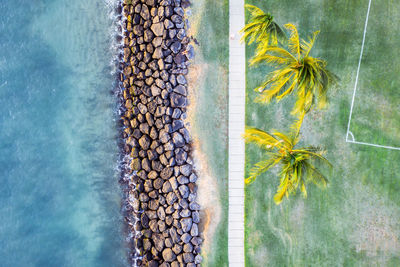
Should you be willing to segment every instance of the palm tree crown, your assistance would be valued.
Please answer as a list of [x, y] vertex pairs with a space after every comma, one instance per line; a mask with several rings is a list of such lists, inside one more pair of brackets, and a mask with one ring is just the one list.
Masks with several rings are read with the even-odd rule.
[[244, 5], [250, 11], [250, 17], [248, 22], [245, 26], [241, 31], [243, 33], [242, 40], [247, 42], [249, 45], [256, 41], [257, 47], [257, 53], [255, 54], [262, 53], [269, 45], [274, 46], [278, 45], [278, 41], [282, 41], [286, 37], [279, 25], [275, 22], [273, 17], [270, 13], [266, 13], [258, 7], [251, 5]]
[[272, 64], [276, 69], [269, 74], [261, 85], [254, 90], [260, 93], [255, 101], [269, 103], [273, 98], [278, 101], [294, 92], [297, 94], [297, 100], [291, 114], [303, 115], [311, 110], [317, 101], [319, 109], [325, 107], [327, 103], [327, 91], [331, 84], [337, 79], [326, 67], [327, 63], [323, 60], [309, 56], [319, 31], [314, 32], [308, 40], [300, 39], [297, 29], [293, 24], [286, 24], [285, 26], [290, 32], [290, 36], [288, 40], [288, 49], [275, 46], [269, 46], [264, 49], [262, 53], [258, 53], [250, 62], [251, 65], [263, 63]]
[[325, 151], [318, 147], [311, 146], [303, 148], [294, 148], [299, 140], [298, 135], [294, 134], [286, 135], [282, 133], [275, 131], [271, 134], [255, 128], [247, 128], [243, 137], [247, 143], [253, 143], [259, 146], [265, 151], [268, 158], [257, 163], [253, 167], [250, 171], [250, 175], [244, 182], [251, 183], [260, 175], [274, 166], [279, 164], [282, 167], [279, 174], [280, 178], [280, 184], [274, 198], [276, 204], [280, 204], [284, 196], [288, 196], [295, 193], [299, 186], [305, 198], [307, 195], [306, 184], [311, 182], [321, 187], [325, 187], [327, 183], [327, 179], [314, 165], [315, 162], [323, 162], [330, 165], [327, 159], [323, 156]]

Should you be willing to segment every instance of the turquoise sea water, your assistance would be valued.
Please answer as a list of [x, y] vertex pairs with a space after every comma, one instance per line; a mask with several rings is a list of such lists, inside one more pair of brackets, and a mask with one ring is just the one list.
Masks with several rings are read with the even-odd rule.
[[0, 2], [0, 239], [0, 266], [124, 266], [125, 252], [122, 231], [122, 219], [120, 213], [120, 192], [116, 167], [118, 159], [117, 137], [118, 133], [115, 120], [115, 97], [111, 94], [113, 81], [110, 64], [112, 56], [110, 32], [112, 28], [112, 19], [109, 15], [111, 7], [103, 0], [5, 0]]

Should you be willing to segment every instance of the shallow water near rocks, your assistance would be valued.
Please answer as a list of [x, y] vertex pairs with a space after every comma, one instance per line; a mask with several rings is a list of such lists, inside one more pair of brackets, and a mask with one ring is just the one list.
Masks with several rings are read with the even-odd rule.
[[126, 266], [120, 207], [121, 200], [117, 166], [118, 157], [116, 117], [115, 113], [116, 99], [111, 93], [114, 78], [111, 74], [110, 62], [112, 58], [111, 43], [112, 19], [109, 15], [111, 9], [110, 4], [100, 0], [81, 1], [77, 0], [23, 0], [19, 1], [0, 1], [0, 96], [0, 250], [1, 266]]

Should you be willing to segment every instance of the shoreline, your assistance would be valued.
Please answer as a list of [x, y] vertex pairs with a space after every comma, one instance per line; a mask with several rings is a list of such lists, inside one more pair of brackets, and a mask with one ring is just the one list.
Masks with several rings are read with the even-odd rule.
[[184, 9], [190, 5], [186, 0], [125, 0], [120, 2], [116, 10], [121, 12], [121, 37], [123, 53], [120, 57], [118, 80], [118, 92], [121, 132], [120, 144], [121, 150], [121, 175], [120, 182], [123, 195], [122, 210], [129, 249], [129, 259], [131, 266], [200, 266], [202, 259], [200, 255], [203, 238], [199, 230], [200, 216], [200, 206], [197, 202], [197, 177], [192, 157], [193, 148], [190, 134], [186, 126], [188, 99], [188, 83], [186, 79], [188, 72], [189, 61], [194, 55], [191, 39], [187, 35], [187, 26]]

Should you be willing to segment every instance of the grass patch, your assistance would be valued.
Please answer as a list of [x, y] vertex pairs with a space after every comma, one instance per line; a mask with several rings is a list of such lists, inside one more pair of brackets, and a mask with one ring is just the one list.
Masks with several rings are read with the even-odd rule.
[[[263, 174], [252, 184], [247, 186], [245, 192], [245, 236], [246, 266], [332, 266], [375, 265], [396, 266], [400, 258], [400, 245], [398, 239], [400, 235], [400, 199], [398, 182], [400, 178], [400, 152], [370, 147], [365, 147], [346, 143], [345, 139], [351, 99], [354, 86], [368, 2], [359, 0], [349, 1], [310, 0], [302, 1], [280, 0], [245, 1], [272, 13], [279, 25], [291, 22], [298, 26], [300, 35], [305, 36], [316, 30], [322, 30], [315, 44], [313, 56], [320, 57], [328, 61], [328, 68], [340, 77], [339, 85], [329, 93], [330, 105], [326, 110], [321, 112], [314, 111], [306, 117], [302, 130], [304, 144], [323, 145], [328, 149], [327, 157], [335, 167], [328, 175], [330, 182], [327, 189], [322, 191], [314, 186], [309, 186], [307, 200], [298, 194], [276, 207], [272, 199], [279, 181], [274, 170]], [[263, 80], [264, 76], [271, 69], [267, 67], [247, 68], [246, 75], [246, 124], [265, 130], [276, 129], [285, 131], [294, 119], [289, 115], [294, 103], [292, 99], [268, 105], [252, 104], [256, 94], [253, 90]], [[384, 42], [386, 51], [395, 51], [395, 46], [400, 40], [400, 36], [389, 37], [381, 32], [390, 32], [394, 25], [390, 21], [390, 17], [400, 18], [400, 3], [388, 0], [383, 0], [374, 4], [380, 6], [378, 20], [372, 23], [381, 26], [369, 28], [371, 38], [370, 42]], [[384, 115], [399, 103], [400, 98], [395, 87], [382, 90], [372, 90], [364, 96], [372, 95], [389, 103], [383, 107], [378, 100], [360, 100], [365, 118], [371, 118], [377, 111]], [[397, 116], [387, 117], [390, 122], [390, 127], [383, 127], [388, 123], [378, 124], [375, 128], [363, 133], [363, 137], [387, 142], [391, 145], [400, 141], [400, 136], [393, 134], [400, 129], [400, 122]], [[246, 176], [253, 163], [263, 158], [260, 150], [254, 146], [246, 145]], [[395, 79], [391, 75], [375, 77], [376, 71], [370, 71], [365, 78], [382, 80]], [[374, 69], [387, 69], [387, 60], [375, 61]], [[352, 124], [355, 129], [365, 129], [366, 125], [360, 124], [368, 119]], [[246, 49], [247, 60], [253, 55], [254, 46]], [[353, 117], [363, 118], [356, 108]], [[367, 81], [372, 84], [378, 81]], [[393, 66], [400, 66], [395, 62]]]
[[[216, 179], [219, 195], [219, 202], [221, 206], [220, 222], [216, 227], [214, 235], [211, 241], [211, 246], [208, 252], [202, 254], [204, 258], [202, 266], [228, 266], [228, 149], [228, 87], [229, 43], [229, 11], [228, 0], [201, 0], [193, 3], [192, 8], [192, 12], [191, 27], [196, 27], [195, 36], [199, 44], [196, 48], [196, 55], [195, 64], [201, 68], [201, 74], [198, 78], [200, 87], [194, 89], [197, 91], [195, 117], [194, 127], [195, 127], [201, 142], [201, 149], [206, 156], [209, 169], [211, 176]], [[210, 218], [210, 223], [215, 225], [215, 218]]]

